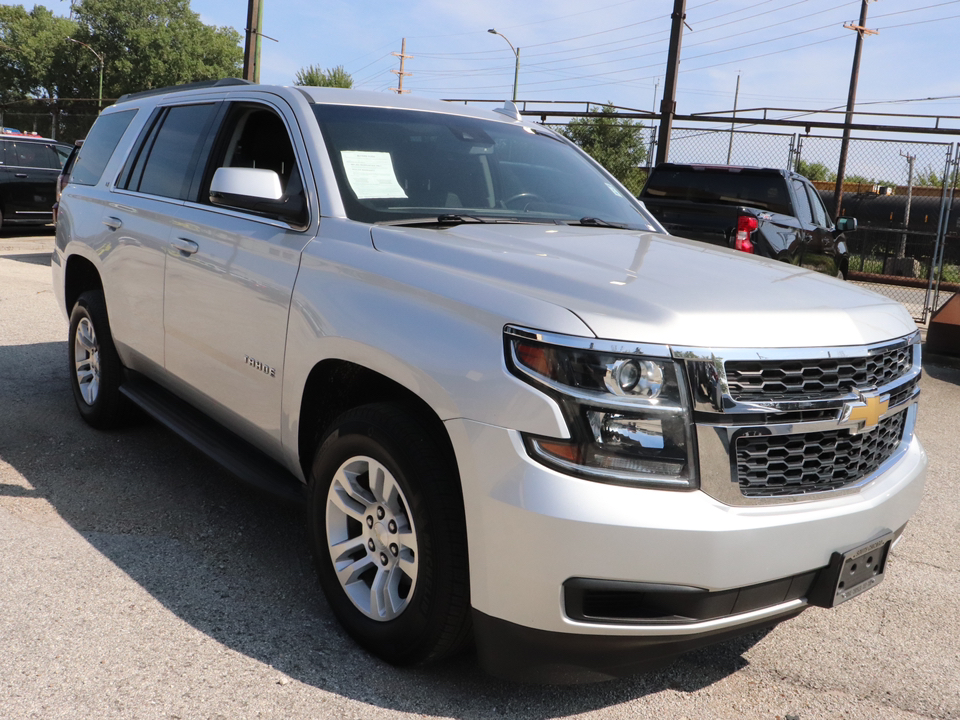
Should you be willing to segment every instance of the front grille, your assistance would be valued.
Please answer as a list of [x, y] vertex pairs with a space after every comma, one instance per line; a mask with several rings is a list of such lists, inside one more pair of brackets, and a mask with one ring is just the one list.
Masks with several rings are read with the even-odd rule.
[[745, 497], [777, 497], [835, 490], [858, 481], [876, 471], [894, 452], [901, 443], [907, 412], [901, 412], [881, 420], [876, 429], [860, 434], [853, 434], [847, 429], [842, 429], [787, 435], [740, 435], [736, 441], [737, 480], [742, 493]]
[[830, 358], [782, 361], [726, 361], [725, 368], [730, 394], [736, 400], [814, 399], [841, 395], [855, 388], [880, 387], [908, 373], [912, 367], [912, 345], [905, 345], [867, 357], [835, 359]]

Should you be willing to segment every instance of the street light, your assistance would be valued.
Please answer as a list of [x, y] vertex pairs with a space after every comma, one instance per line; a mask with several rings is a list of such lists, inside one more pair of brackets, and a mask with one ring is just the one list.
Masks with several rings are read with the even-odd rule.
[[88, 44], [67, 36], [67, 40], [85, 47], [96, 56], [99, 61], [100, 65], [99, 90], [98, 108], [102, 108], [102, 97], [104, 62], [104, 57], [102, 54], [98, 53]]
[[515, 73], [513, 89], [513, 102], [515, 103], [517, 99], [519, 64], [519, 48], [515, 48], [505, 36], [492, 28], [487, 31], [492, 34], [498, 35], [506, 41], [515, 55]]

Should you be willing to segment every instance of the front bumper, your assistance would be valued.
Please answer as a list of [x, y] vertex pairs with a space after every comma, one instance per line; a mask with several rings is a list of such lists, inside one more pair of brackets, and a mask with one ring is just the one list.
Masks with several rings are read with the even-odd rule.
[[[627, 621], [588, 622], [572, 619], [564, 606], [564, 583], [573, 578], [680, 586], [709, 591], [726, 591], [810, 573], [827, 565], [834, 551], [845, 551], [906, 524], [921, 500], [927, 455], [914, 437], [901, 461], [856, 494], [775, 505], [740, 507], [726, 505], [700, 491], [681, 492], [614, 486], [567, 476], [546, 468], [528, 457], [517, 432], [460, 419], [447, 422], [460, 467], [468, 530], [472, 604], [477, 618], [479, 655], [486, 668], [495, 674], [510, 674], [513, 666], [532, 679], [595, 679], [634, 672], [655, 661], [701, 645], [774, 624], [805, 609], [805, 598], [795, 598], [705, 621], [662, 623]], [[567, 656], [558, 650], [569, 646]]]

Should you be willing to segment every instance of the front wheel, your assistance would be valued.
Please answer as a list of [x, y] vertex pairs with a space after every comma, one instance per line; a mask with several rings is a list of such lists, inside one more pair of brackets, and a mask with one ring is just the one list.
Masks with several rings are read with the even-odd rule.
[[388, 662], [400, 665], [422, 664], [460, 651], [470, 640], [468, 576], [465, 529], [459, 479], [453, 464], [426, 426], [399, 406], [385, 403], [363, 406], [339, 416], [321, 444], [313, 465], [308, 496], [308, 517], [311, 545], [323, 589], [338, 620], [358, 643]]

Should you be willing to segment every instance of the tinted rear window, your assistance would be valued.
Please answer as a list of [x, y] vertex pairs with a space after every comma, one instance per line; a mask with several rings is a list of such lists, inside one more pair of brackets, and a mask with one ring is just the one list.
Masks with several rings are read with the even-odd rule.
[[791, 209], [784, 178], [774, 175], [747, 174], [723, 170], [719, 171], [678, 168], [655, 170], [642, 193], [643, 197], [749, 206], [778, 213], [791, 214]]
[[70, 177], [71, 182], [86, 185], [96, 185], [122, 136], [138, 110], [133, 109], [99, 116], [91, 129], [78, 155]]
[[7, 145], [6, 161], [7, 165], [29, 168], [54, 169], [59, 170], [62, 164], [53, 143], [48, 143], [25, 141], [12, 141]]

